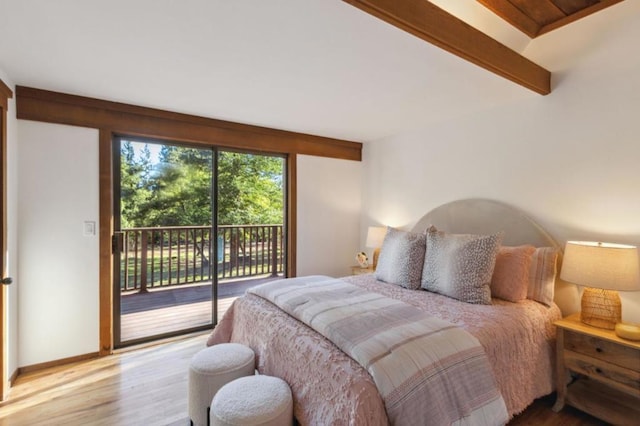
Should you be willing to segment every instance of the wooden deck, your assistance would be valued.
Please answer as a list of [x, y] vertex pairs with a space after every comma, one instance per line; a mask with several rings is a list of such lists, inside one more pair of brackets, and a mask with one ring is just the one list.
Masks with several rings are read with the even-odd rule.
[[[211, 282], [197, 284], [171, 288], [154, 290], [147, 293], [133, 293], [122, 295], [121, 300], [121, 342], [132, 341], [152, 336], [205, 326], [212, 324]], [[222, 317], [233, 301], [250, 287], [280, 278], [262, 277], [258, 278], [220, 282], [218, 286], [218, 320]]]

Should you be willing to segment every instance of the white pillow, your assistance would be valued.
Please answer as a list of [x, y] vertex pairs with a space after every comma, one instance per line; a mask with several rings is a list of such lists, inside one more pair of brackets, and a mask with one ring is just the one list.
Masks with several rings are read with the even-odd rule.
[[426, 290], [442, 294], [468, 303], [481, 304], [491, 304], [491, 296], [490, 285], [495, 264], [495, 260], [502, 240], [502, 233], [487, 236], [466, 234], [448, 234], [438, 231], [433, 227], [426, 231], [426, 254], [422, 274], [421, 286]]
[[387, 232], [380, 253], [375, 273], [376, 279], [411, 289], [419, 289], [422, 270], [422, 266], [424, 261], [426, 244], [424, 234], [416, 234], [395, 229], [388, 226]]

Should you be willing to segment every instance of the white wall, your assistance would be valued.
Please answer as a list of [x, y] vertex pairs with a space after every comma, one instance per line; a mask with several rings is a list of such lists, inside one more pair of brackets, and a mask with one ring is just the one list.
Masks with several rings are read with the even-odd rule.
[[7, 362], [5, 376], [8, 380], [18, 367], [18, 290], [19, 286], [18, 267], [18, 240], [17, 236], [18, 226], [17, 194], [18, 178], [18, 152], [16, 106], [15, 101], [15, 88], [8, 76], [0, 68], [0, 78], [14, 93], [13, 98], [9, 100], [7, 116], [7, 222], [7, 275], [14, 279], [14, 283], [8, 287], [8, 297], [6, 318], [8, 322], [8, 335]]
[[18, 212], [20, 220], [18, 225], [20, 293], [19, 306], [19, 366], [26, 366], [99, 351], [99, 255], [98, 236], [83, 236], [83, 221], [98, 222], [98, 130], [20, 120], [19, 127], [20, 154], [19, 159]]
[[344, 276], [350, 273], [349, 267], [355, 263], [355, 255], [365, 247], [359, 247], [362, 179], [362, 162], [299, 155], [297, 164], [297, 275], [322, 274], [332, 276]]
[[[640, 16], [636, 14], [608, 32], [598, 33], [598, 42], [591, 44], [588, 51], [575, 52], [576, 61], [570, 68], [556, 74], [556, 86], [550, 95], [523, 100], [448, 122], [444, 122], [413, 132], [366, 144], [364, 151], [365, 180], [363, 224], [385, 224], [408, 228], [435, 206], [457, 199], [479, 197], [499, 200], [520, 208], [541, 224], [562, 244], [569, 239], [594, 240], [640, 244], [640, 55], [636, 54], [640, 31]], [[623, 293], [623, 320], [640, 322], [640, 293]], [[560, 31], [550, 33], [532, 45], [532, 49], [551, 51], [562, 44], [567, 33]]]

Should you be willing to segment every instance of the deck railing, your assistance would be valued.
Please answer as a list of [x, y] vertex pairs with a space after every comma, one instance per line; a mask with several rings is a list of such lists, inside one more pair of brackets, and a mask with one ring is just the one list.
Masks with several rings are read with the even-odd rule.
[[[152, 288], [156, 288], [211, 281], [213, 272], [212, 259], [214, 252], [211, 239], [212, 227], [206, 226], [131, 228], [121, 230], [121, 291], [126, 292], [135, 290], [145, 292]], [[284, 271], [284, 242], [282, 225], [218, 225], [217, 250], [218, 280], [266, 275], [276, 276]]]

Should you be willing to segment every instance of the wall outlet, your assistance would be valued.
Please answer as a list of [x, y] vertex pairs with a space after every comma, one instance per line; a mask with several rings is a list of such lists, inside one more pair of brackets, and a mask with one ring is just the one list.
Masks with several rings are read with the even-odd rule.
[[83, 224], [83, 235], [86, 236], [95, 236], [96, 232], [96, 222], [94, 221], [85, 221]]

